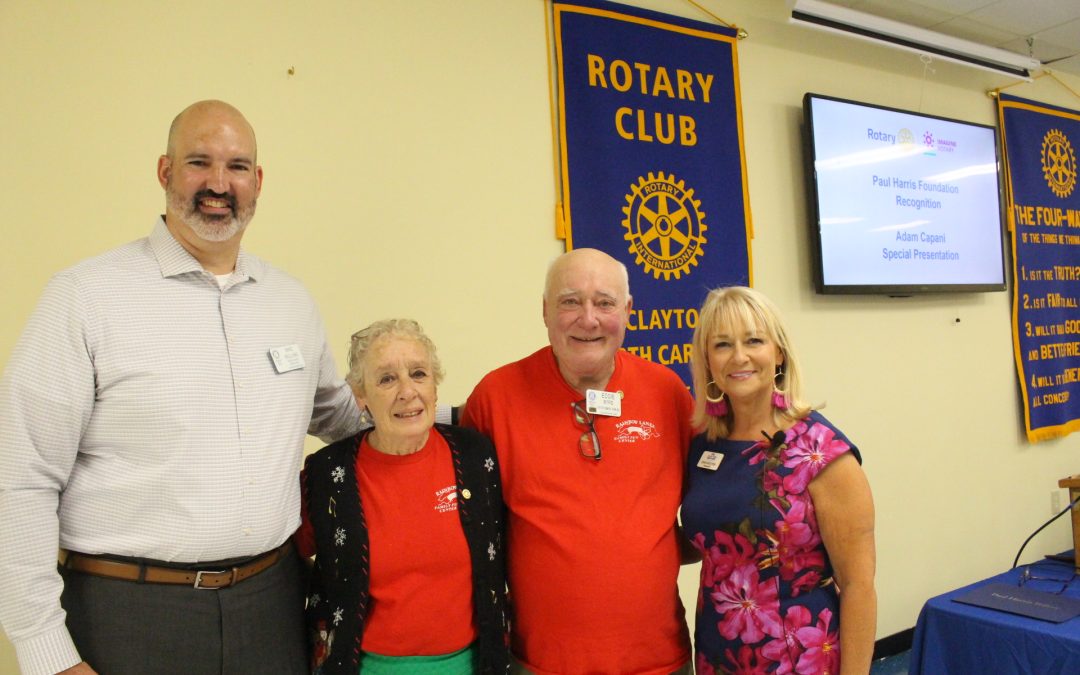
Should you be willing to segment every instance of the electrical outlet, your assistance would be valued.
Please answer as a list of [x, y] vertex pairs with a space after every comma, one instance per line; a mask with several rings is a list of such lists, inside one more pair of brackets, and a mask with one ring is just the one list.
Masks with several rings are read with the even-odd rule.
[[1057, 515], [1063, 507], [1062, 504], [1062, 499], [1061, 490], [1054, 489], [1051, 493], [1051, 515]]

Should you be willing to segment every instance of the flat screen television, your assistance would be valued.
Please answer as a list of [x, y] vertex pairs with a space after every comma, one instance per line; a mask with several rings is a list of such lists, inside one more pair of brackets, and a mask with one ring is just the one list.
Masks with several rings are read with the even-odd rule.
[[1002, 291], [1006, 288], [1002, 202], [996, 129], [990, 126], [810, 93], [803, 96], [816, 290], [823, 294], [869, 294], [906, 295], [935, 292], [975, 292]]

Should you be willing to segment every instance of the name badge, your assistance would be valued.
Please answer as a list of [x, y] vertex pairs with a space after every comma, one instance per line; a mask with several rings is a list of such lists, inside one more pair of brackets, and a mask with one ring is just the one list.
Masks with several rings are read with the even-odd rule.
[[586, 411], [592, 414], [617, 417], [621, 415], [621, 400], [622, 396], [621, 392], [613, 392], [590, 389], [586, 389]]
[[270, 349], [270, 355], [274, 365], [275, 369], [279, 374], [304, 368], [305, 364], [302, 354], [298, 345], [294, 344]]
[[723, 454], [711, 451], [706, 451], [702, 456], [697, 463], [697, 467], [709, 470], [714, 471], [719, 467], [724, 458]]

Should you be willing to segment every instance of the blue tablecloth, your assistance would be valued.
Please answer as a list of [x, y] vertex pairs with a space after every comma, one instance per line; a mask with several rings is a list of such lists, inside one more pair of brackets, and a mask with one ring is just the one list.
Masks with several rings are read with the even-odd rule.
[[[930, 599], [922, 609], [914, 633], [909, 673], [913, 675], [970, 675], [978, 673], [1040, 675], [1080, 673], [1080, 616], [1061, 623], [1053, 623], [1023, 616], [961, 603], [952, 600], [978, 587], [993, 583], [1017, 585], [1022, 571], [1022, 567]], [[1063, 594], [1080, 599], [1080, 578], [1070, 583]], [[1059, 565], [1063, 574], [1072, 574], [1072, 564], [1039, 562], [1039, 566]]]

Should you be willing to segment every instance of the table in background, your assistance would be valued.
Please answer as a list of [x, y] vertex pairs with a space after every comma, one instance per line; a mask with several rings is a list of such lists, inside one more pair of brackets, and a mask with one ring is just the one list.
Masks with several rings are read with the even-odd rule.
[[[1022, 566], [999, 575], [930, 599], [922, 608], [914, 633], [909, 674], [914, 675], [970, 675], [979, 673], [1048, 675], [1080, 673], [1080, 616], [1061, 623], [1055, 623], [952, 601], [973, 589], [992, 583], [1001, 583], [1016, 586], [1023, 570]], [[1064, 595], [1080, 599], [1080, 579], [1076, 579], [1066, 588]], [[1039, 565], [1060, 565], [1064, 574], [1073, 572], [1073, 565], [1066, 563], [1039, 562]]]

